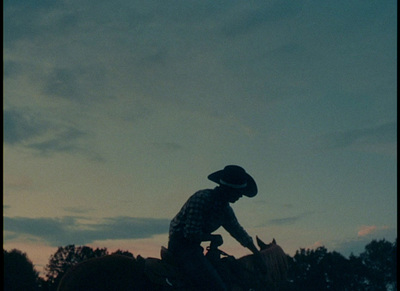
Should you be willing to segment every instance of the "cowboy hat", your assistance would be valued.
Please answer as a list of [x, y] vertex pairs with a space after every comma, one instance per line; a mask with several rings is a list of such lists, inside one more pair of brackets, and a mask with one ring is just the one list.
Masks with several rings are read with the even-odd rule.
[[256, 183], [254, 179], [248, 174], [245, 171], [242, 167], [234, 165], [228, 165], [222, 170], [217, 171], [209, 175], [208, 179], [220, 185], [223, 185], [234, 189], [238, 189], [243, 190], [243, 195], [250, 197], [254, 197], [258, 191]]

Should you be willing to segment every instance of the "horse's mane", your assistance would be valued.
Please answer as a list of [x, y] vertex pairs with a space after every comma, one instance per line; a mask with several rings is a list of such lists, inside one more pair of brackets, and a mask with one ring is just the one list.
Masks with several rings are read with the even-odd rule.
[[[279, 245], [271, 243], [268, 248], [260, 251], [260, 252], [265, 263], [268, 271], [267, 275], [270, 282], [275, 282], [277, 283], [285, 281], [287, 277], [288, 264], [287, 260], [287, 256]], [[238, 259], [247, 269], [253, 272], [256, 272], [256, 264], [254, 259], [254, 255], [248, 255]]]

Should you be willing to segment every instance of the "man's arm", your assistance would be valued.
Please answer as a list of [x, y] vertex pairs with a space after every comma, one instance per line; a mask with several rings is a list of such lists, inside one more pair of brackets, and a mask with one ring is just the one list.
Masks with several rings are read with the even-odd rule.
[[227, 215], [227, 220], [224, 226], [225, 229], [238, 241], [245, 247], [249, 249], [254, 255], [255, 261], [261, 272], [267, 273], [267, 269], [261, 254], [260, 252], [254, 244], [252, 237], [249, 235], [239, 223], [231, 207], [230, 206]]
[[252, 237], [251, 237], [239, 223], [234, 213], [232, 208], [229, 206], [226, 210], [225, 217], [225, 221], [223, 225], [224, 228], [228, 231], [230, 235], [236, 239], [241, 245], [248, 248], [248, 246], [254, 245]]
[[254, 254], [258, 254], [259, 252], [259, 251], [254, 244], [252, 240], [251, 244], [250, 244], [246, 247]]

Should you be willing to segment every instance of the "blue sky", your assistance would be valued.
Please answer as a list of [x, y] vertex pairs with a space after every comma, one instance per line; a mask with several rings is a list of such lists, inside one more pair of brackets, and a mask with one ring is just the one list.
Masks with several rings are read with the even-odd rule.
[[[273, 238], [291, 255], [298, 249], [323, 245], [347, 255], [351, 252], [359, 253], [371, 239], [385, 238], [393, 242], [397, 235], [397, 100], [396, 96], [397, 82], [397, 5], [395, 1], [257, 1], [48, 1], [4, 1], [4, 85], [3, 114], [4, 248], [20, 247], [40, 269], [57, 246], [69, 244], [88, 244], [93, 246], [128, 249], [137, 254], [158, 256], [160, 246], [167, 243], [168, 224], [189, 196], [197, 190], [215, 186], [206, 176], [230, 163], [243, 166], [257, 181], [259, 193], [255, 198], [243, 198], [233, 206], [240, 222], [250, 234], [269, 241]], [[225, 249], [237, 256], [246, 253], [227, 233], [220, 231], [225, 237]]]

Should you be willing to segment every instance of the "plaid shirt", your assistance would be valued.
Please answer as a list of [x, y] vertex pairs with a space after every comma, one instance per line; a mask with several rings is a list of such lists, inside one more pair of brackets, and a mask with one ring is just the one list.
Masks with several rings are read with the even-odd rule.
[[197, 235], [210, 234], [221, 226], [222, 226], [241, 244], [246, 247], [250, 245], [253, 241], [252, 239], [239, 223], [231, 207], [228, 202], [222, 200], [219, 195], [216, 195], [215, 190], [208, 189], [197, 192], [191, 196], [171, 222], [169, 232], [170, 237], [176, 236], [185, 238], [190, 240]]

